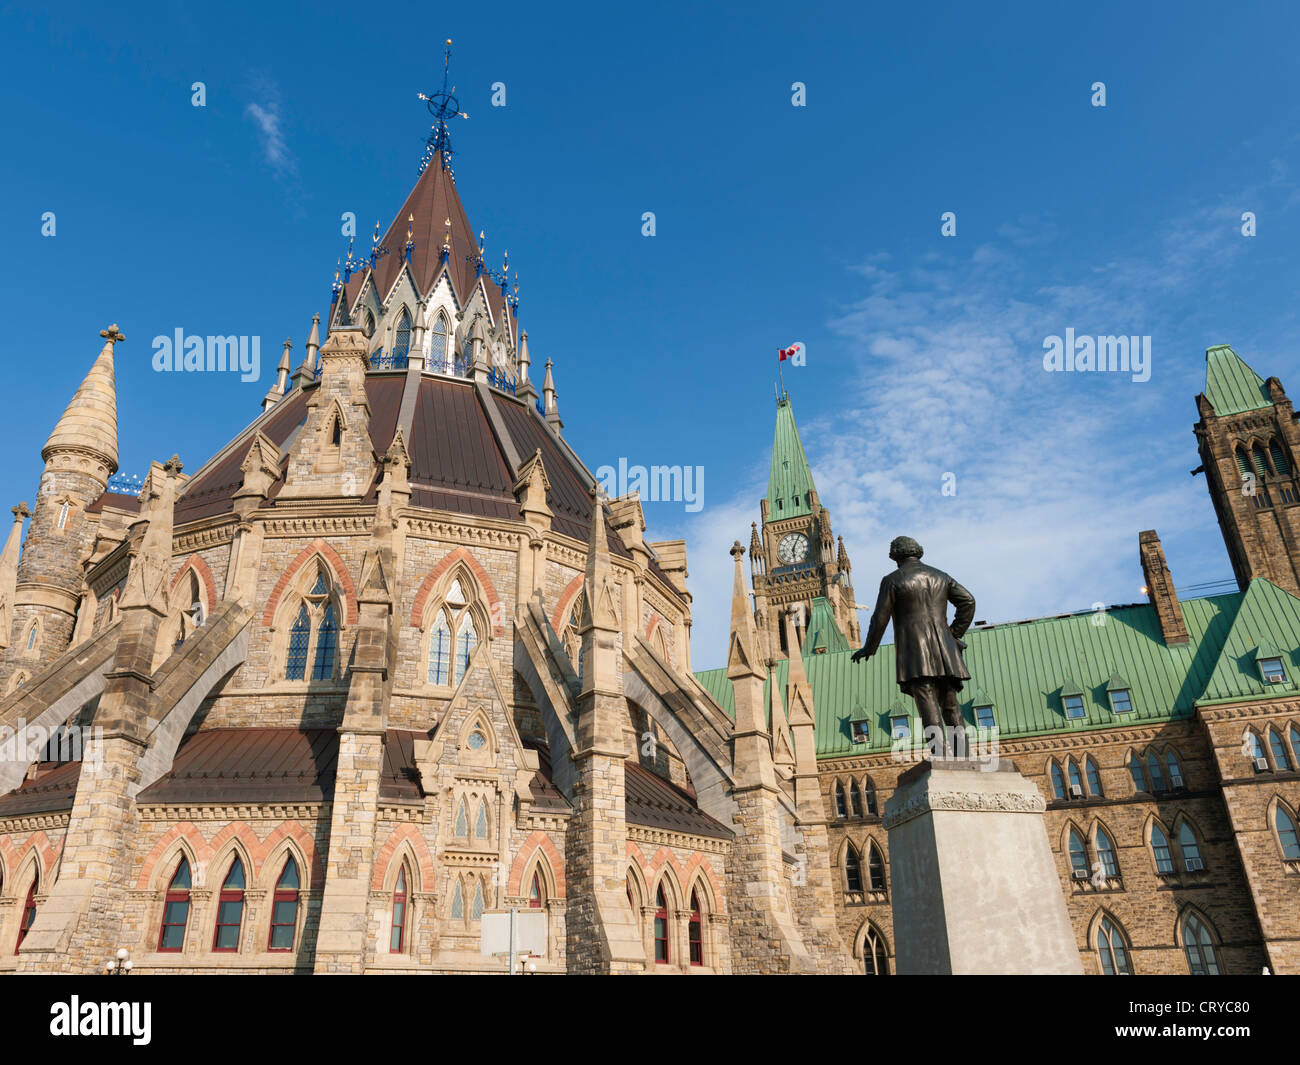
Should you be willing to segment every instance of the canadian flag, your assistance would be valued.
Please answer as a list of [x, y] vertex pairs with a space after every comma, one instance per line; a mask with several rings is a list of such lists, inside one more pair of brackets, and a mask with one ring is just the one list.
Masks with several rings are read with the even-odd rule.
[[784, 361], [789, 358], [793, 358], [802, 346], [798, 343], [794, 343], [788, 349], [779, 349], [779, 361]]

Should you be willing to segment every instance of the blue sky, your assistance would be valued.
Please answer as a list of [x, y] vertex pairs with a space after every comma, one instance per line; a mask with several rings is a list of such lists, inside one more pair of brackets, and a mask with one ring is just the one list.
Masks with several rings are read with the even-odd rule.
[[[428, 5], [198, 4], [173, 7], [62, 5], [56, 14], [4, 5], [0, 51], [9, 84], [0, 219], [11, 275], [0, 384], [9, 399], [0, 503], [32, 498], [40, 472], [39, 448], [115, 320], [129, 338], [117, 351], [122, 470], [138, 473], [177, 450], [191, 471], [256, 414], [286, 335], [300, 358], [313, 311], [326, 312], [344, 210], [387, 226], [415, 179], [428, 119], [415, 94], [439, 86], [443, 38], [454, 38], [453, 76], [469, 118], [453, 128], [458, 186], [474, 227], [486, 229], [490, 260], [508, 246], [535, 361], [553, 358], [566, 432], [588, 463], [702, 464], [706, 505], [691, 515], [680, 502], [646, 506], [651, 538], [687, 537], [696, 614], [694, 666], [714, 666], [724, 657], [731, 540], [746, 537], [766, 480], [777, 347], [803, 340], [809, 364], [785, 374], [820, 490], [853, 556], [860, 600], [871, 600], [890, 536], [908, 531], [974, 592], [988, 621], [1138, 599], [1137, 531], [1158, 528], [1178, 586], [1231, 576], [1205, 492], [1191, 431], [1207, 345], [1228, 341], [1259, 371], [1300, 390], [1295, 293], [1300, 215], [1300, 104], [1293, 50], [1300, 19], [1287, 5], [1091, 4], [1064, 12], [1044, 5], [711, 5], [629, 9], [499, 4], [439, 12]], [[262, 381], [153, 373], [150, 340], [176, 330], [262, 337]], [[1042, 338], [1065, 331], [1152, 336], [1152, 380], [1044, 373]], [[940, 237], [942, 212], [957, 212], [957, 237]], [[1240, 235], [1242, 211], [1257, 213], [1258, 235]], [[1107, 107], [1090, 106], [1092, 82], [1106, 83]], [[192, 82], [206, 83], [207, 107], [191, 107]], [[791, 106], [792, 82], [807, 84], [807, 107]], [[642, 212], [656, 212], [657, 236], [641, 236]], [[505, 82], [507, 107], [491, 107], [492, 83]], [[56, 212], [56, 236], [40, 235], [44, 211]], [[956, 474], [957, 496], [940, 494], [943, 473]]]

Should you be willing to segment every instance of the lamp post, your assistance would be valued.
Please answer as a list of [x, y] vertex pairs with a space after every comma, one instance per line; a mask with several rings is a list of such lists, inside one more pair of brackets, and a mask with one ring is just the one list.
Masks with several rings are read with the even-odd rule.
[[130, 959], [129, 952], [126, 948], [119, 948], [114, 958], [105, 963], [105, 973], [109, 975], [129, 975], [133, 967], [133, 963]]

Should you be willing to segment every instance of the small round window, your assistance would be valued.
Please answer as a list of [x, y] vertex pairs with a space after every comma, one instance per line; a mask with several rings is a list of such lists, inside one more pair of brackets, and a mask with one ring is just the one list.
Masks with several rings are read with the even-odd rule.
[[468, 743], [469, 747], [474, 750], [480, 750], [485, 746], [486, 740], [481, 731], [475, 730], [469, 738]]

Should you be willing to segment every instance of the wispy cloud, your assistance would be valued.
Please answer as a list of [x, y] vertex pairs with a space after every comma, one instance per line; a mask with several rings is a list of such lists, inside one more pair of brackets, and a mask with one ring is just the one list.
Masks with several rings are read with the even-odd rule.
[[258, 88], [258, 94], [262, 99], [246, 104], [245, 113], [254, 123], [258, 131], [263, 157], [278, 178], [293, 177], [296, 173], [296, 159], [288, 147], [284, 131], [284, 121], [278, 93], [273, 85], [262, 83]]
[[[979, 600], [978, 616], [995, 622], [1140, 599], [1136, 536], [1140, 529], [1212, 533], [1214, 520], [1203, 483], [1186, 475], [1196, 456], [1186, 426], [1192, 394], [1201, 386], [1194, 312], [1245, 245], [1230, 207], [1214, 207], [1189, 213], [1170, 224], [1152, 243], [1096, 265], [1044, 258], [1042, 243], [1054, 243], [1055, 231], [1041, 219], [1021, 219], [961, 258], [929, 254], [904, 263], [873, 253], [851, 270], [859, 290], [827, 325], [843, 346], [847, 369], [834, 406], [795, 402], [804, 442], [823, 501], [852, 555], [858, 603], [871, 606], [878, 578], [888, 570], [887, 542], [903, 532], [919, 538], [929, 560], [960, 577]], [[766, 483], [765, 469], [687, 525], [695, 615], [693, 656], [696, 669], [719, 664], [725, 653], [731, 578], [725, 547], [738, 537], [745, 543]], [[1046, 373], [1042, 366], [1043, 339], [1071, 327], [1086, 335], [1151, 335], [1154, 373], [1146, 384], [1118, 373]], [[944, 474], [955, 476], [956, 495], [943, 494]]]

